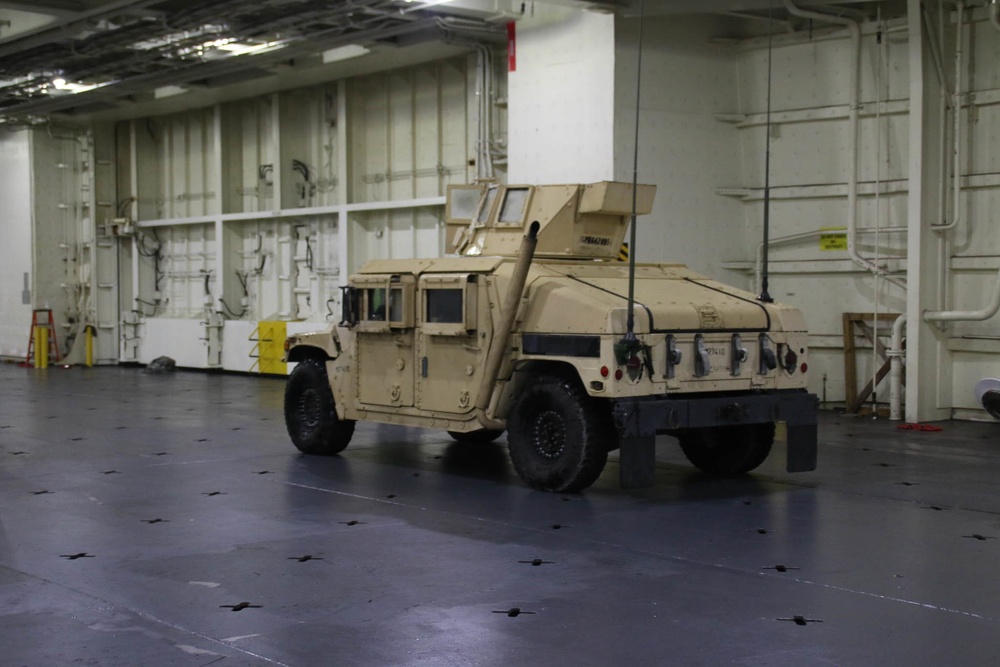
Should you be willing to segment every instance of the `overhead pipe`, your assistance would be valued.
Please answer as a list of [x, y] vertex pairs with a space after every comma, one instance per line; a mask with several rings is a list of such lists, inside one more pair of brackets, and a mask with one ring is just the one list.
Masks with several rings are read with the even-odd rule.
[[494, 396], [496, 383], [503, 360], [509, 347], [509, 339], [512, 332], [523, 295], [526, 281], [537, 245], [537, 235], [541, 226], [537, 220], [530, 224], [528, 232], [523, 238], [514, 267], [501, 312], [500, 321], [487, 357], [483, 378], [478, 389], [475, 405], [477, 419], [484, 429], [501, 430], [506, 429], [506, 420], [489, 417], [488, 410]]
[[984, 307], [978, 310], [959, 310], [925, 311], [922, 318], [926, 321], [982, 321], [990, 318], [1000, 311], [1000, 270], [998, 270], [996, 282], [988, 304]]
[[892, 283], [905, 289], [905, 282], [887, 274], [883, 269], [870, 260], [861, 256], [857, 249], [857, 213], [858, 187], [858, 151], [860, 120], [860, 84], [861, 48], [861, 28], [859, 22], [851, 18], [803, 9], [797, 6], [790, 0], [783, 0], [784, 7], [792, 15], [807, 19], [823, 21], [844, 26], [849, 30], [854, 54], [854, 62], [851, 68], [849, 114], [849, 149], [848, 206], [847, 235], [849, 256], [858, 265]]

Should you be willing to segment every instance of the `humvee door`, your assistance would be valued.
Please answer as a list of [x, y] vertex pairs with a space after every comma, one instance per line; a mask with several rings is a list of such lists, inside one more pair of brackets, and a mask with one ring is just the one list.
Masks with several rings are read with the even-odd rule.
[[446, 274], [425, 274], [420, 277], [418, 296], [417, 371], [416, 406], [423, 410], [464, 414], [472, 410], [486, 352], [478, 343], [480, 326], [478, 305], [479, 287], [478, 274], [450, 273]]
[[358, 309], [358, 322], [355, 328], [355, 339], [357, 362], [357, 399], [360, 404], [400, 407], [414, 405], [414, 376], [413, 359], [414, 337], [414, 302], [415, 282], [414, 275], [367, 275], [355, 280], [359, 300]]

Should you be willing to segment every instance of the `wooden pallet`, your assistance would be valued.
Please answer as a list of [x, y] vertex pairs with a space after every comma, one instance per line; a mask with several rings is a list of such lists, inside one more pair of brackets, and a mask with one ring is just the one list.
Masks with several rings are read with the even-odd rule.
[[845, 397], [846, 413], [858, 414], [874, 390], [873, 382], [870, 378], [866, 385], [859, 391], [857, 387], [857, 335], [875, 347], [878, 356], [882, 363], [877, 371], [875, 384], [881, 381], [890, 370], [890, 360], [887, 347], [878, 337], [878, 323], [893, 323], [899, 314], [892, 313], [879, 313], [876, 319], [875, 313], [843, 313], [843, 329], [845, 376]]

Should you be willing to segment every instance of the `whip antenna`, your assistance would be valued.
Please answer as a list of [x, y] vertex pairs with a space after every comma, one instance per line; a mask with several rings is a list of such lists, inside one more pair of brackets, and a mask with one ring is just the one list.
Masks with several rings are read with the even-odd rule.
[[770, 303], [774, 301], [768, 292], [769, 238], [770, 184], [770, 154], [771, 132], [771, 96], [773, 41], [772, 10], [772, 2], [768, 3], [768, 47], [766, 104], [765, 171], [763, 225], [763, 232], [761, 286], [761, 292], [758, 298], [761, 302]]
[[634, 333], [635, 282], [637, 209], [637, 180], [639, 137], [639, 123], [642, 61], [644, 4], [644, 0], [640, 0], [639, 11], [638, 60], [637, 64], [636, 87], [635, 136], [633, 163], [632, 202], [630, 231], [629, 254], [628, 306], [626, 327], [627, 331], [623, 342], [633, 343], [637, 340]]

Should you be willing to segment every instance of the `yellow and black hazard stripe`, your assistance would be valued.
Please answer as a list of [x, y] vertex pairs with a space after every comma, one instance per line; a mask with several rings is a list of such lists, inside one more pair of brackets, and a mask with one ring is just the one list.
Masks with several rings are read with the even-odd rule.
[[617, 257], [618, 261], [626, 262], [629, 261], [629, 246], [628, 242], [622, 242], [619, 253]]

